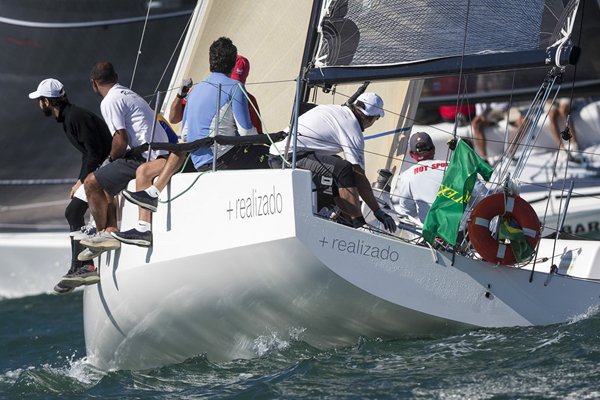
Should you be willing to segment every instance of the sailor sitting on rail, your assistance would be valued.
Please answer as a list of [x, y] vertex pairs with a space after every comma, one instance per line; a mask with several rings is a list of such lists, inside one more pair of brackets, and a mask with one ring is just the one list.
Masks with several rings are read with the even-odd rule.
[[[446, 168], [448, 167], [449, 163], [445, 161], [435, 159], [435, 147], [430, 136], [424, 132], [416, 132], [410, 138], [409, 146], [410, 144], [409, 155], [418, 162], [411, 168], [401, 174], [394, 193], [392, 197], [395, 208], [397, 212], [407, 215], [419, 221], [423, 224], [430, 208], [438, 194]], [[486, 194], [484, 185], [480, 182], [476, 181], [473, 193], [478, 194], [483, 189]]]
[[[394, 220], [379, 207], [365, 173], [363, 131], [373, 125], [379, 118], [384, 116], [383, 101], [376, 93], [364, 93], [358, 97], [356, 102], [348, 106], [332, 105], [319, 105], [299, 117], [298, 124], [297, 153], [297, 168], [310, 170], [315, 175], [333, 179], [332, 188], [335, 202], [342, 212], [342, 217], [350, 220], [355, 228], [360, 228], [366, 225], [359, 203], [359, 195], [373, 212], [377, 219], [382, 222], [387, 230], [395, 233], [396, 227]], [[281, 142], [272, 145], [270, 149], [269, 165], [273, 168], [282, 168], [281, 154], [285, 151], [286, 144]], [[335, 154], [344, 152], [345, 160]], [[291, 153], [287, 153], [287, 158], [291, 160]]]
[[[212, 43], [209, 50], [210, 74], [204, 81], [200, 82], [194, 90], [190, 92], [191, 82], [184, 82], [172, 109], [171, 122], [178, 122], [182, 117], [184, 129], [187, 129], [187, 141], [192, 142], [214, 134], [217, 109], [218, 84], [221, 84], [219, 135], [237, 136], [258, 135], [257, 129], [253, 125], [243, 84], [249, 71], [249, 63], [247, 59], [237, 55], [237, 49], [230, 39], [222, 37]], [[151, 213], [157, 210], [159, 194], [166, 186], [174, 174], [180, 170], [187, 156], [186, 152], [172, 152], [164, 166], [158, 162], [145, 164], [138, 171], [136, 178], [136, 192], [123, 191], [123, 196], [128, 200], [140, 206], [140, 226], [151, 221]], [[262, 145], [244, 147], [220, 146], [217, 153], [216, 170], [237, 169], [268, 168], [266, 163], [268, 148]], [[150, 231], [143, 231], [135, 228], [114, 235], [120, 242], [146, 247], [152, 247], [152, 236]], [[202, 172], [211, 170], [213, 161], [213, 147], [203, 147], [193, 152], [191, 157], [195, 170]], [[188, 97], [184, 109], [182, 99]], [[157, 175], [158, 179], [153, 185], [152, 181]]]
[[[167, 152], [160, 150], [147, 150], [145, 154], [136, 155], [131, 149], [142, 146], [152, 141], [159, 143], [168, 143], [168, 135], [159, 123], [154, 121], [154, 113], [144, 99], [134, 92], [118, 83], [118, 76], [110, 62], [97, 62], [92, 68], [90, 75], [94, 91], [103, 97], [101, 105], [101, 112], [113, 136], [108, 163], [87, 176], [84, 183], [90, 209], [96, 223], [98, 232], [91, 238], [81, 240], [81, 244], [89, 248], [80, 254], [88, 259], [96, 257], [105, 251], [119, 249], [121, 244], [114, 236], [118, 233], [117, 218], [117, 205], [114, 197], [126, 187], [131, 179], [135, 178], [137, 168], [148, 159], [154, 160], [159, 157], [166, 157]], [[68, 286], [75, 284], [89, 284], [88, 277], [78, 275], [69, 280], [63, 277], [62, 283]]]

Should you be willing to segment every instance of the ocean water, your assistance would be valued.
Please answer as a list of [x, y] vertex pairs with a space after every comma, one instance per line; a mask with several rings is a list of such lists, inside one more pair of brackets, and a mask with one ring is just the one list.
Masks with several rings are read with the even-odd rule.
[[82, 291], [66, 296], [43, 295], [0, 300], [0, 399], [233, 399], [320, 398], [380, 399], [393, 398], [461, 399], [600, 399], [600, 315], [595, 311], [564, 324], [551, 326], [502, 329], [480, 329], [449, 336], [399, 338], [393, 342], [359, 337], [354, 346], [323, 351], [309, 346], [300, 340], [291, 342], [268, 336], [257, 343], [257, 358], [223, 363], [214, 363], [200, 356], [179, 364], [143, 371], [100, 371], [86, 363], [82, 315]]

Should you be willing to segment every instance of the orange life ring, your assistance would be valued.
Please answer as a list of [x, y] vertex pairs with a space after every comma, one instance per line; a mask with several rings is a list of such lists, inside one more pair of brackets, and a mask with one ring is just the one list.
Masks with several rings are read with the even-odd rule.
[[526, 239], [531, 246], [535, 248], [540, 239], [540, 222], [537, 215], [529, 203], [517, 196], [502, 193], [498, 193], [483, 199], [476, 205], [472, 212], [468, 225], [469, 236], [474, 248], [483, 258], [495, 264], [506, 265], [511, 265], [516, 263], [516, 259], [510, 246], [499, 242], [493, 238], [489, 229], [489, 224], [494, 217], [504, 215], [512, 217], [522, 229]]

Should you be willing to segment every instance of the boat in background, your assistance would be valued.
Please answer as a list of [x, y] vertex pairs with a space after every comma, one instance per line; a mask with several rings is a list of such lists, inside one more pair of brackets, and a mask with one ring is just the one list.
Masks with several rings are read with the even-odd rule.
[[93, 92], [89, 79], [90, 69], [94, 62], [104, 59], [113, 62], [124, 85], [133, 84], [134, 90], [151, 101], [157, 89], [168, 90], [168, 81], [160, 78], [172, 74], [174, 63], [170, 64], [170, 57], [176, 57], [179, 50], [178, 42], [185, 31], [196, 0], [174, 0], [147, 2], [68, 0], [56, 4], [41, 0], [28, 0], [15, 2], [2, 2], [2, 14], [0, 18], [0, 48], [5, 55], [0, 62], [0, 86], [4, 95], [0, 98], [0, 119], [6, 128], [0, 135], [0, 157], [3, 161], [0, 171], [0, 298], [34, 295], [51, 292], [54, 286], [69, 269], [71, 256], [67, 224], [63, 214], [81, 165], [81, 155], [66, 139], [61, 125], [53, 118], [44, 118], [37, 103], [26, 96], [35, 89], [41, 80], [50, 77], [57, 78], [64, 84], [71, 102], [100, 115], [100, 97]]
[[[546, 120], [542, 119], [536, 128], [540, 130], [540, 135], [520, 177], [521, 189], [521, 196], [531, 203], [541, 219], [546, 216], [543, 236], [555, 233], [567, 194], [568, 185], [563, 186], [563, 181], [575, 183], [564, 225], [564, 232], [577, 235], [582, 239], [599, 237], [600, 231], [600, 101], [591, 99], [574, 104], [574, 110], [571, 115], [577, 131], [577, 138], [580, 148], [575, 154], [577, 158], [568, 158], [566, 151], [558, 152], [558, 146]], [[508, 123], [508, 119], [504, 119], [484, 130], [488, 157], [492, 165], [500, 159], [508, 146], [517, 127]], [[436, 158], [445, 159], [449, 151], [447, 145], [454, 131], [454, 123], [443, 122], [431, 125], [413, 125], [413, 132], [426, 132], [431, 136], [436, 148]], [[471, 125], [457, 126], [457, 136], [474, 144]], [[412, 166], [411, 158], [405, 157], [410, 161], [403, 164], [402, 171]], [[549, 196], [549, 190], [551, 183], [553, 190]]]
[[51, 293], [54, 286], [70, 267], [71, 263], [71, 250], [67, 232], [33, 232], [31, 233], [0, 233], [0, 277], [0, 299], [21, 297], [46, 293]]

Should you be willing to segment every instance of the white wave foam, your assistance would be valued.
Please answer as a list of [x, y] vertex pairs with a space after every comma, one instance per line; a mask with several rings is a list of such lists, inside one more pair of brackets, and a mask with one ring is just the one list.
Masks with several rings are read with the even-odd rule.
[[594, 305], [596, 306], [591, 306], [587, 311], [582, 314], [580, 314], [570, 318], [566, 324], [567, 325], [575, 324], [575, 323], [588, 319], [593, 316], [598, 314], [600, 310], [600, 305]]
[[77, 355], [75, 351], [67, 360], [67, 364], [60, 367], [53, 366], [49, 364], [41, 365], [45, 370], [57, 375], [64, 376], [75, 380], [85, 385], [94, 385], [100, 381], [107, 373], [98, 369], [88, 362], [87, 357], [85, 357], [78, 359], [74, 359]]
[[262, 335], [256, 338], [254, 341], [253, 349], [259, 357], [261, 357], [269, 352], [273, 350], [281, 351], [290, 347], [290, 343], [298, 340], [301, 333], [305, 331], [305, 328], [300, 327], [298, 328], [290, 328], [288, 336], [288, 339], [283, 339], [279, 337], [276, 332], [272, 332], [267, 335]]

